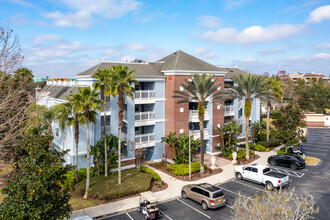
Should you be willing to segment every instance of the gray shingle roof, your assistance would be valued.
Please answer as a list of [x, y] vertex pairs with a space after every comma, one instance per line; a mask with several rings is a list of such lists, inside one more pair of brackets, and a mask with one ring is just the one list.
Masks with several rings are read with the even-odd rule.
[[217, 68], [221, 71], [226, 71], [227, 73], [225, 75], [225, 79], [230, 79], [235, 75], [243, 73], [247, 73], [246, 72], [240, 69], [236, 68], [225, 68], [219, 67], [221, 68]]
[[38, 92], [42, 95], [40, 96], [44, 96], [41, 94], [46, 94], [50, 97], [58, 99], [66, 100], [66, 96], [68, 96], [71, 94], [78, 92], [78, 87], [68, 86], [59, 86], [49, 85], [44, 87]]
[[195, 57], [184, 52], [180, 50], [179, 50], [165, 57], [158, 61], [156, 62], [162, 62], [164, 63], [161, 69], [162, 71], [171, 70], [186, 70], [207, 71], [219, 71], [219, 68], [202, 60]]

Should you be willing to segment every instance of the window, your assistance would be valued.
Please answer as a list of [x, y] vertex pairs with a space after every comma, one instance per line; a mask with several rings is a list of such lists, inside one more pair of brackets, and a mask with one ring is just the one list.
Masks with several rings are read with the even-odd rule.
[[180, 134], [184, 132], [184, 129], [180, 129]]
[[212, 199], [213, 198], [217, 198], [222, 196], [225, 194], [221, 191], [220, 191], [213, 193]]
[[221, 90], [221, 86], [220, 85], [217, 89], [217, 90]]
[[252, 168], [252, 172], [257, 173], [258, 171], [258, 169], [256, 168]]
[[59, 137], [59, 128], [56, 128], [55, 131], [55, 136], [58, 137]]
[[217, 127], [220, 128], [220, 124], [217, 124]]
[[180, 112], [184, 112], [184, 108], [180, 108]]
[[209, 197], [210, 197], [209, 192], [205, 191], [206, 190], [202, 190], [204, 196]]
[[238, 112], [238, 118], [242, 117], [242, 107]]
[[252, 169], [251, 167], [247, 167], [245, 168], [244, 169], [244, 170], [249, 171], [253, 170]]
[[184, 91], [184, 87], [182, 86], [180, 86], [180, 91]]
[[217, 109], [220, 109], [220, 105], [217, 105]]

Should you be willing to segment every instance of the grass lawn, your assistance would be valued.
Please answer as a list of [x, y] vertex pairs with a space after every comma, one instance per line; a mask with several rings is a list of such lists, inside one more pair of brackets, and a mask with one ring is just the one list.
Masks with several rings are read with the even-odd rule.
[[[152, 180], [152, 175], [148, 173], [144, 173], [140, 172], [136, 169], [122, 170], [122, 184], [118, 185], [118, 176], [117, 172], [112, 173], [108, 177], [102, 176], [95, 176], [90, 178], [90, 188], [88, 193], [88, 197], [100, 200], [110, 200], [128, 196], [136, 194], [140, 192], [146, 191], [150, 188], [151, 178]], [[83, 181], [79, 182], [75, 187], [75, 193], [82, 196], [84, 195], [86, 183], [84, 179]]]
[[83, 198], [78, 198], [72, 197], [69, 203], [70, 203], [74, 211], [77, 210], [78, 210], [94, 206], [100, 205], [102, 203], [95, 201], [87, 200], [81, 199]]
[[318, 163], [319, 159], [314, 157], [305, 156], [305, 161], [306, 165], [314, 165]]

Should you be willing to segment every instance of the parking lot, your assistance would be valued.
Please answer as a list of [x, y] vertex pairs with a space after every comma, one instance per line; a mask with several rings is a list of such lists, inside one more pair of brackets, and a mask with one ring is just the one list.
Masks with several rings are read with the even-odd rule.
[[[302, 145], [307, 156], [312, 156], [320, 158], [323, 162], [318, 166], [308, 166], [304, 169], [294, 171], [289, 168], [276, 166], [271, 168], [274, 170], [288, 175], [291, 181], [290, 186], [295, 188], [297, 194], [309, 194], [313, 195], [316, 202], [316, 206], [320, 207], [320, 213], [314, 216], [317, 219], [329, 219], [330, 213], [330, 185], [328, 181], [330, 180], [330, 164], [329, 160], [330, 138], [330, 129], [309, 128], [308, 131], [308, 141]], [[224, 207], [214, 210], [203, 210], [200, 204], [198, 204], [188, 199], [184, 200], [179, 198], [163, 203], [159, 204], [159, 208], [163, 214], [162, 219], [168, 219], [172, 220], [181, 219], [231, 219], [232, 206], [240, 191], [243, 196], [250, 198], [254, 197], [255, 193], [260, 194], [267, 191], [264, 190], [264, 186], [243, 180], [232, 179], [232, 180], [218, 185], [223, 191], [227, 199], [226, 205]], [[103, 218], [108, 220], [113, 219], [125, 219], [129, 220], [136, 219], [144, 219], [144, 216], [136, 210], [133, 210], [119, 215]]]

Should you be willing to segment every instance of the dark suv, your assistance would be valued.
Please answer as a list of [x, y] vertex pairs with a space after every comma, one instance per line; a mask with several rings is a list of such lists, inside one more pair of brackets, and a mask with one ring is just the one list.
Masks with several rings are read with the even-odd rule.
[[219, 187], [207, 183], [204, 183], [200, 184], [191, 184], [183, 186], [181, 194], [183, 199], [185, 199], [189, 198], [201, 204], [204, 210], [217, 208], [222, 206], [225, 205], [225, 196], [223, 192]]
[[285, 154], [281, 155], [274, 155], [269, 157], [267, 162], [273, 166], [279, 165], [280, 166], [285, 166], [289, 167], [294, 170], [298, 169], [299, 168], [305, 168], [305, 160], [301, 157], [297, 155], [289, 154]]

